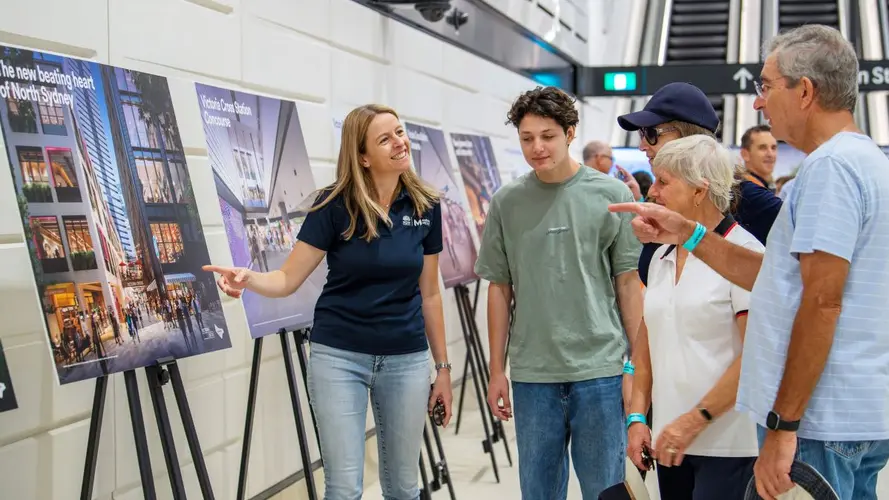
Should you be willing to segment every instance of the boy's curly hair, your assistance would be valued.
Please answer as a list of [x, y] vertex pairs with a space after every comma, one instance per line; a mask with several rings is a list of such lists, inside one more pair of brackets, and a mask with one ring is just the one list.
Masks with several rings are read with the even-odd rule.
[[564, 91], [555, 87], [539, 87], [522, 93], [514, 102], [507, 115], [508, 119], [506, 123], [510, 123], [517, 128], [526, 114], [531, 114], [552, 119], [558, 123], [566, 133], [569, 127], [576, 126], [579, 122], [579, 116], [575, 106], [576, 100]]

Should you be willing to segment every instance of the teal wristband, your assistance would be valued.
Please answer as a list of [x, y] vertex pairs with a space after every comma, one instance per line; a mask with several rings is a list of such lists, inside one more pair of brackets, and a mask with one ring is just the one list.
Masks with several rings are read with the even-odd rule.
[[697, 223], [694, 231], [690, 238], [681, 246], [689, 252], [693, 252], [694, 250], [706, 234], [706, 227], [699, 223]]
[[623, 373], [633, 375], [635, 370], [634, 366], [630, 360], [627, 360], [624, 364], [623, 369]]
[[647, 425], [647, 421], [645, 415], [638, 413], [632, 413], [628, 415], [626, 421], [626, 425], [627, 429], [634, 423], [638, 422]]

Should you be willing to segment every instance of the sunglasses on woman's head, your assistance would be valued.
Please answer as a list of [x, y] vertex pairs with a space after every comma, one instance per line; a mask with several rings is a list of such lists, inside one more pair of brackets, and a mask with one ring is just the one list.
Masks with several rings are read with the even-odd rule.
[[653, 146], [657, 144], [659, 136], [672, 131], [677, 131], [674, 127], [643, 127], [639, 129], [640, 140], [643, 137], [649, 145]]

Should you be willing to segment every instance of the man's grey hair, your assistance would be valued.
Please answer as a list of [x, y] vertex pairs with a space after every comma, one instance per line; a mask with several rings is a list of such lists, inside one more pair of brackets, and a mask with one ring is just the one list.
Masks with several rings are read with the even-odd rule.
[[821, 108], [828, 111], [854, 111], [858, 98], [858, 59], [851, 43], [846, 40], [838, 30], [822, 25], [806, 25], [783, 33], [773, 38], [765, 45], [763, 53], [764, 59], [775, 53], [778, 70], [786, 79], [788, 86], [793, 87], [804, 77], [808, 77], [812, 82], [816, 90], [816, 99]]
[[653, 168], [664, 170], [673, 176], [697, 188], [708, 187], [708, 197], [718, 210], [724, 213], [728, 211], [731, 204], [737, 166], [730, 151], [713, 138], [705, 135], [693, 135], [668, 142], [659, 150], [653, 161]]
[[586, 164], [591, 160], [597, 155], [604, 153], [609, 147], [609, 145], [602, 141], [595, 140], [588, 143], [583, 149], [582, 155], [583, 163]]

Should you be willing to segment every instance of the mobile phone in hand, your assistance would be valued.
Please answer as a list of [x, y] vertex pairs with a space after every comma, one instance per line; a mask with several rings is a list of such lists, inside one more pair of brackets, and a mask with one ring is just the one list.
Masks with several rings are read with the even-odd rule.
[[432, 413], [433, 422], [438, 426], [442, 426], [446, 415], [445, 406], [439, 398], [433, 408]]

